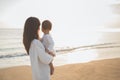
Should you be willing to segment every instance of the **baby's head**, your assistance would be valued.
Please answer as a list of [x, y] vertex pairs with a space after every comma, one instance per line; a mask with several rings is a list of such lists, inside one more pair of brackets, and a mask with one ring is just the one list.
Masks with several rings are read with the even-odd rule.
[[44, 20], [42, 23], [42, 30], [44, 33], [46, 32], [50, 33], [49, 32], [52, 28], [52, 23], [48, 20]]

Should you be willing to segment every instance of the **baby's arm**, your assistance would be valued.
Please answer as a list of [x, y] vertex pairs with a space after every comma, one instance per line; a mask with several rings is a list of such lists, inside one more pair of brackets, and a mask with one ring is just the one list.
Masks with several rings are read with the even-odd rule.
[[55, 54], [51, 51], [49, 51], [49, 50], [45, 48], [45, 50], [46, 52], [54, 57], [55, 57]]

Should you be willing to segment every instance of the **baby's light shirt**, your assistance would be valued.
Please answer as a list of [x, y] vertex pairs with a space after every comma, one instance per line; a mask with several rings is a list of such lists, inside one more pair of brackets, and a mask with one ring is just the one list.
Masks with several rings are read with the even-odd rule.
[[54, 46], [54, 42], [53, 39], [50, 34], [44, 34], [42, 38], [42, 42], [45, 48], [49, 50], [49, 51], [54, 53], [55, 54]]

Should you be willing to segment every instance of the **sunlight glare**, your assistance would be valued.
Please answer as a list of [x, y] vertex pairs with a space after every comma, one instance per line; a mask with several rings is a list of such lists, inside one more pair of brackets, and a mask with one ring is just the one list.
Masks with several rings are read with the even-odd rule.
[[78, 51], [73, 53], [69, 53], [67, 57], [68, 64], [75, 63], [80, 63], [89, 62], [95, 60], [98, 56], [98, 55], [95, 50], [87, 50], [85, 51]]

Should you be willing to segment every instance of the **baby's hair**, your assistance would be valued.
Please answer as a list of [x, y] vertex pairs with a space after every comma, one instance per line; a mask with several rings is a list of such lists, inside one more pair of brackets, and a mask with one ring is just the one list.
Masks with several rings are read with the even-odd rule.
[[47, 29], [51, 30], [52, 26], [52, 23], [48, 20], [44, 20], [42, 23], [42, 29], [46, 30]]

